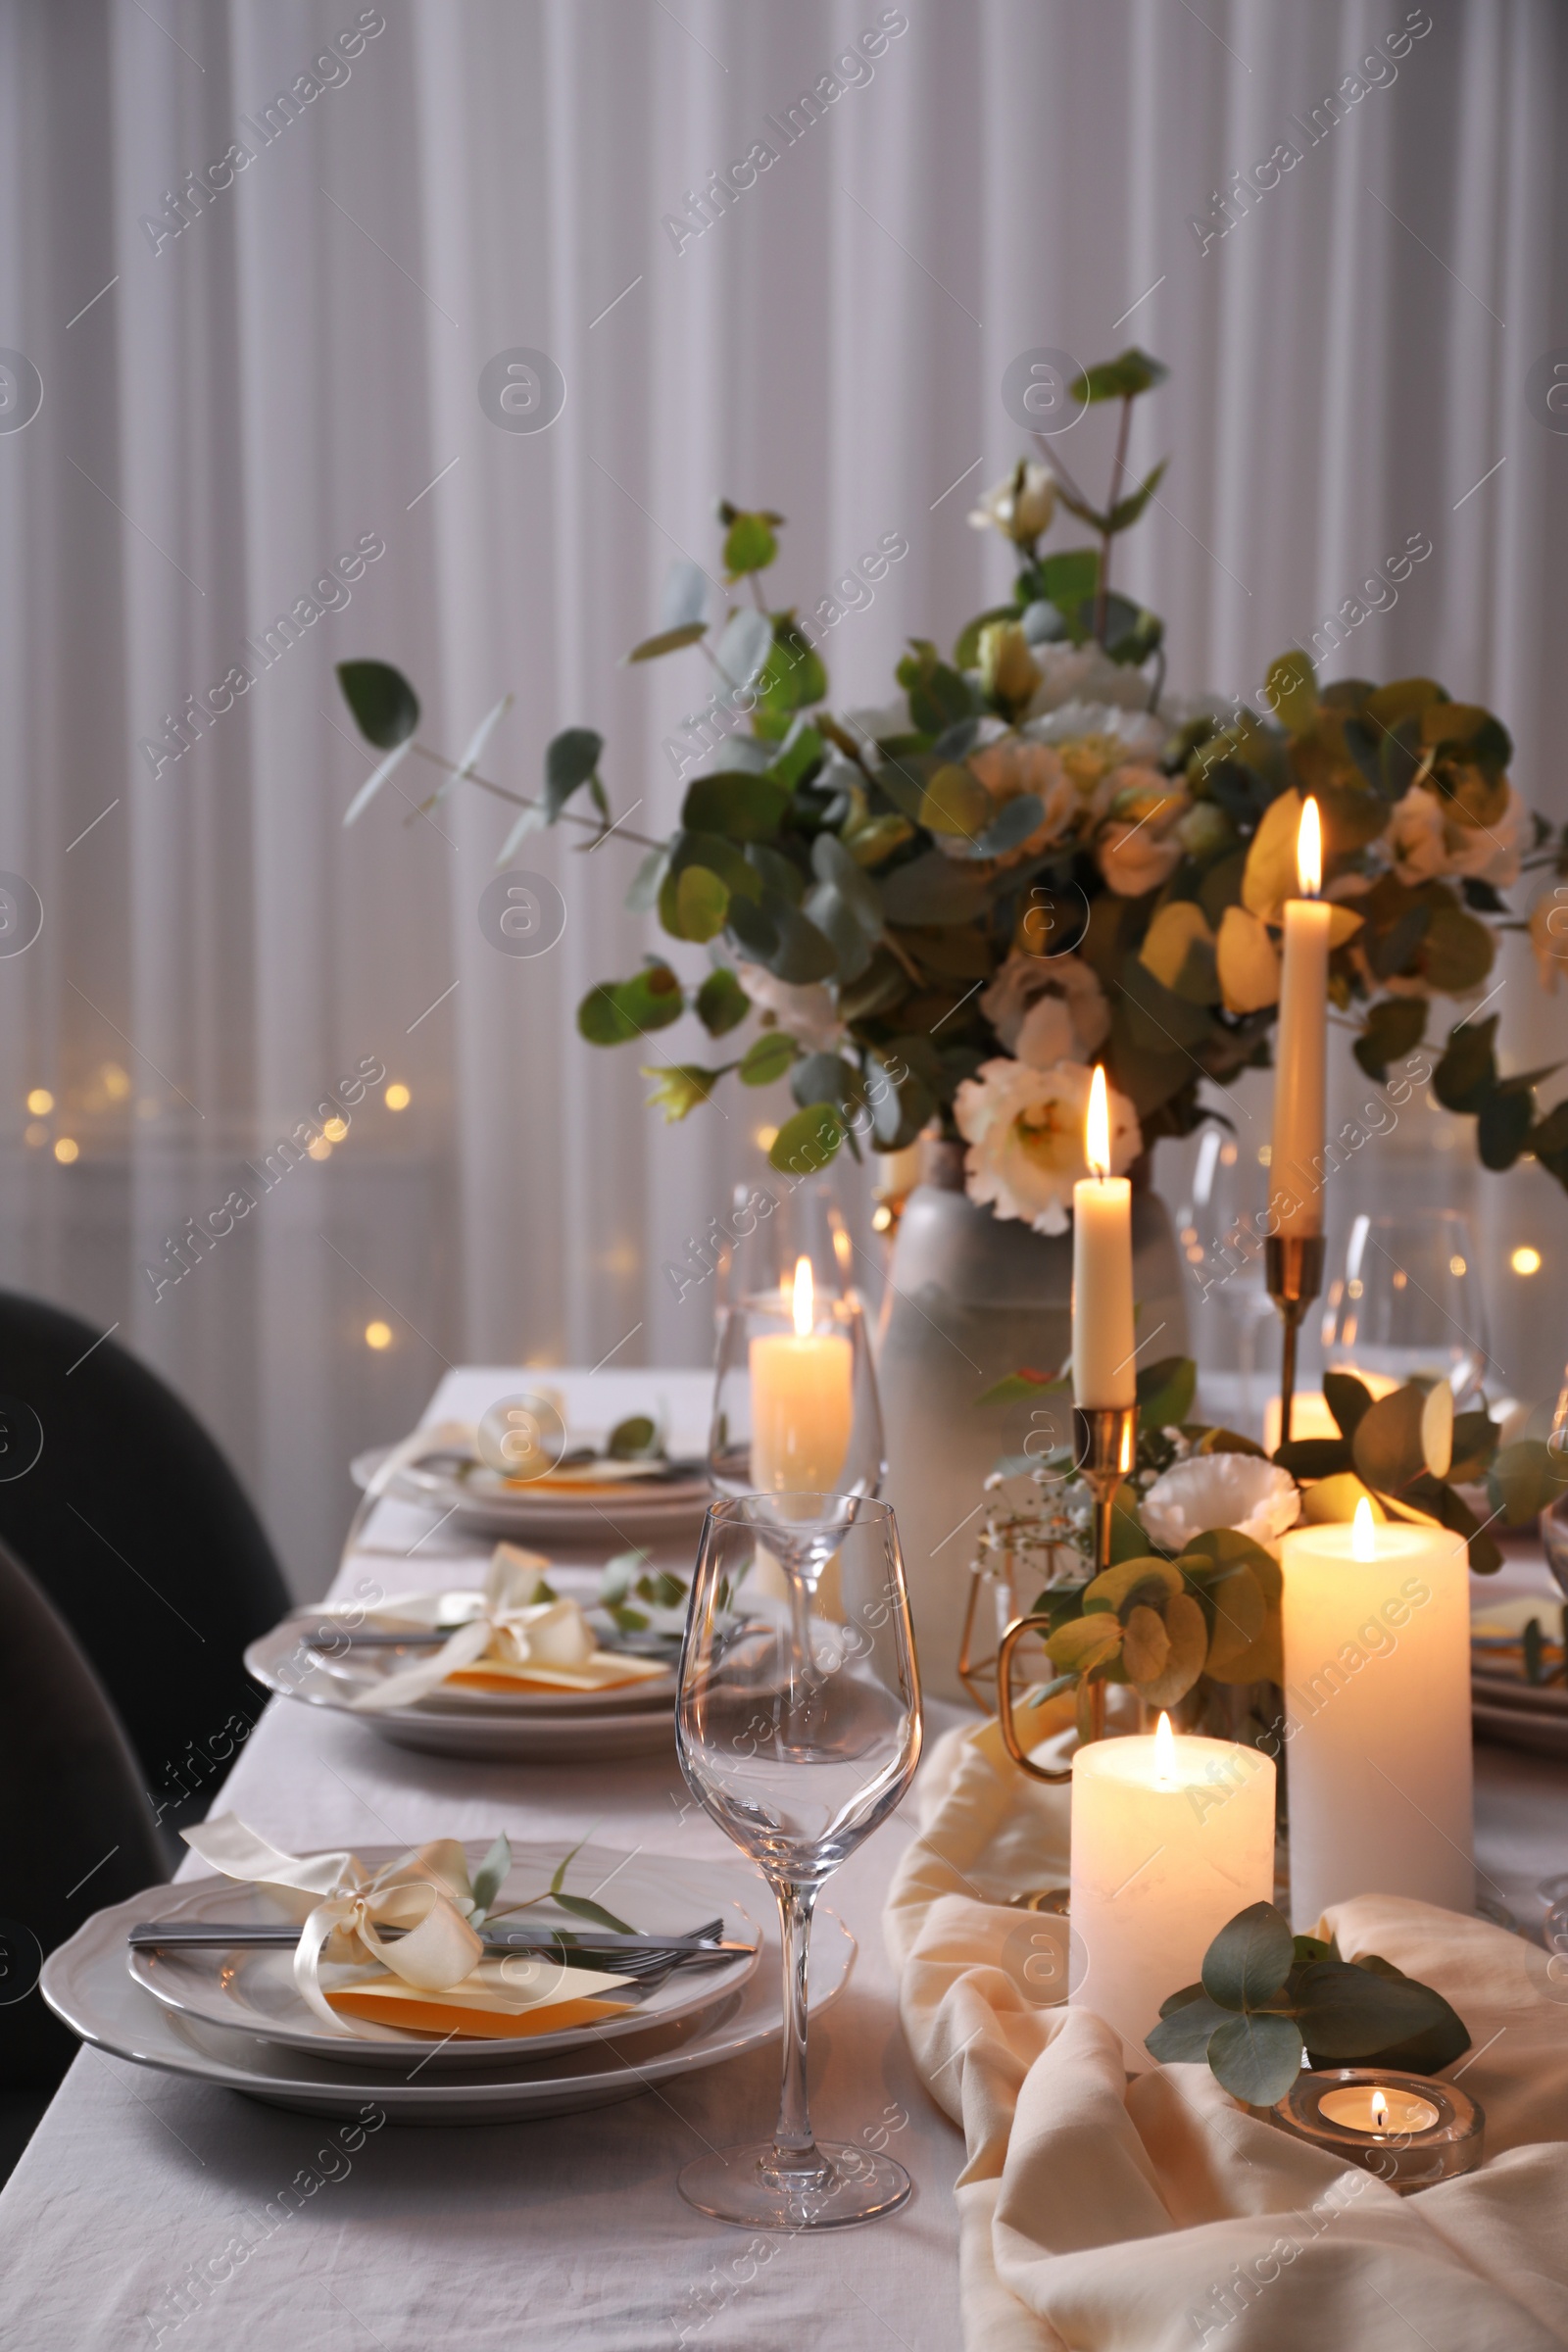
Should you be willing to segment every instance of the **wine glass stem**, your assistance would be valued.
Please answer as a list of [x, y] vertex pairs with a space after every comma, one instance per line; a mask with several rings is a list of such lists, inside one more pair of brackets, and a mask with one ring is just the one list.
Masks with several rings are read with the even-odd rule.
[[810, 1921], [818, 1889], [815, 1886], [779, 1882], [775, 1887], [780, 1912], [784, 2031], [780, 2106], [769, 2169], [781, 2176], [809, 2183], [820, 2180], [828, 2170], [815, 2145], [808, 2110], [808, 1961]]

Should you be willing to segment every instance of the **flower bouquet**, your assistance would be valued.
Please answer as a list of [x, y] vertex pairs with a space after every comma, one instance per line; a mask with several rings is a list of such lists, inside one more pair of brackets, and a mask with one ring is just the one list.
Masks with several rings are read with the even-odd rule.
[[[1468, 1001], [1487, 985], [1500, 931], [1527, 928], [1502, 896], [1531, 868], [1568, 873], [1568, 837], [1528, 813], [1508, 775], [1510, 738], [1496, 717], [1424, 678], [1319, 685], [1312, 660], [1297, 648], [1271, 664], [1255, 708], [1164, 700], [1161, 620], [1110, 586], [1114, 547], [1156, 498], [1163, 466], [1132, 483], [1124, 463], [1132, 412], [1167, 371], [1135, 349], [1078, 378], [1075, 399], [1122, 404], [1108, 492], [1096, 507], [1046, 441], [969, 518], [1005, 536], [1017, 560], [1011, 599], [969, 619], [946, 655], [933, 638], [911, 638], [886, 708], [831, 711], [821, 647], [845, 610], [831, 595], [808, 611], [771, 604], [760, 583], [778, 556], [781, 515], [720, 506], [725, 590], [749, 592], [717, 614], [701, 566], [675, 564], [661, 627], [626, 657], [637, 663], [700, 648], [716, 683], [708, 704], [665, 746], [684, 797], [667, 839], [635, 834], [612, 817], [596, 730], [572, 725], [548, 745], [542, 797], [522, 795], [477, 772], [499, 704], [456, 761], [417, 740], [418, 699], [402, 673], [374, 660], [342, 663], [338, 676], [361, 730], [385, 756], [348, 812], [355, 818], [411, 751], [446, 771], [435, 800], [464, 780], [517, 808], [500, 863], [539, 825], [572, 824], [590, 849], [612, 832], [645, 850], [627, 903], [707, 962], [683, 974], [662, 954], [590, 990], [577, 1014], [586, 1041], [641, 1048], [690, 1012], [713, 1042], [757, 1025], [726, 1060], [644, 1061], [665, 1118], [682, 1119], [728, 1078], [759, 1086], [787, 1076], [797, 1104], [770, 1149], [779, 1169], [808, 1173], [847, 1145], [898, 1150], [931, 1127], [965, 1147], [967, 1188], [994, 1215], [1060, 1233], [1082, 1162], [1082, 1105], [1092, 1060], [1103, 1060], [1114, 1091], [1113, 1166], [1120, 1171], [1153, 1140], [1194, 1128], [1201, 1085], [1267, 1062], [1280, 984], [1279, 934], [1301, 801], [1316, 798], [1325, 831], [1324, 892], [1336, 909], [1330, 991], [1374, 1080], [1423, 1041], [1433, 997]], [[1528, 1151], [1568, 1184], [1568, 1104], [1538, 1116], [1534, 1073], [1501, 1073], [1494, 1016], [1453, 1029], [1432, 1078], [1440, 1101], [1477, 1118], [1482, 1160], [1500, 1169]], [[1544, 899], [1529, 921], [1546, 978], [1557, 975], [1556, 902]], [[1088, 527], [1089, 543], [1044, 547], [1063, 514]], [[896, 536], [861, 564], [874, 580], [907, 550]]]

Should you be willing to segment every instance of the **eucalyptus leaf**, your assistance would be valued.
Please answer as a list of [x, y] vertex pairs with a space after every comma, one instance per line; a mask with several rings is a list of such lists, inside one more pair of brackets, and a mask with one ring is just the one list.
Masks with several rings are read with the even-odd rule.
[[375, 660], [353, 660], [337, 664], [338, 682], [360, 730], [372, 746], [388, 752], [413, 736], [419, 719], [419, 702], [414, 690], [402, 673], [390, 664]]
[[1330, 1961], [1309, 1964], [1295, 1971], [1295, 2016], [1307, 2047], [1339, 2064], [1351, 2063], [1445, 2024], [1454, 2014], [1439, 1993], [1414, 1980]]
[[785, 1075], [799, 1055], [800, 1049], [788, 1034], [777, 1029], [764, 1032], [753, 1041], [741, 1062], [739, 1073], [742, 1083], [755, 1087], [770, 1084]]
[[1210, 2039], [1215, 2031], [1234, 2017], [1234, 2011], [1220, 2006], [1205, 1994], [1200, 1984], [1194, 1984], [1169, 1997], [1161, 2006], [1159, 2021], [1146, 2039], [1146, 2048], [1161, 2063], [1202, 2062], [1207, 2058]]
[[[1195, 1685], [1202, 1673], [1209, 1642], [1208, 1625], [1201, 1608], [1189, 1592], [1181, 1591], [1165, 1603], [1162, 1619], [1166, 1646], [1164, 1656], [1153, 1663], [1152, 1672], [1138, 1665], [1127, 1653], [1128, 1643], [1124, 1642], [1124, 1664], [1146, 1706], [1154, 1711], [1176, 1705]], [[1133, 1615], [1151, 1616], [1153, 1611], [1133, 1611]]]
[[676, 558], [671, 561], [662, 595], [660, 622], [662, 630], [668, 633], [706, 622], [710, 582], [704, 568], [689, 558]]
[[546, 750], [544, 803], [548, 821], [553, 823], [573, 794], [594, 776], [605, 739], [591, 728], [574, 727], [564, 730], [553, 738]]
[[709, 1034], [714, 1037], [724, 1035], [744, 1021], [751, 1009], [751, 1001], [733, 971], [723, 965], [712, 970], [702, 983], [697, 993], [695, 1008]]
[[[1086, 1613], [1110, 1611], [1121, 1615], [1142, 1602], [1160, 1607], [1185, 1590], [1181, 1569], [1156, 1555], [1146, 1554], [1123, 1560], [1097, 1575], [1084, 1590], [1083, 1604]], [[983, 1401], [995, 1400], [998, 1393], [992, 1390]]]
[[1207, 2045], [1208, 2063], [1217, 2081], [1230, 2095], [1251, 2106], [1271, 2107], [1291, 2088], [1300, 2070], [1303, 2055], [1301, 2035], [1292, 2019], [1266, 2012], [1233, 2016], [1215, 2030]]
[[512, 1851], [506, 1834], [498, 1835], [472, 1878], [471, 1889], [476, 1911], [482, 1915], [488, 1914], [512, 1867]]
[[719, 835], [739, 843], [769, 840], [776, 835], [793, 797], [789, 787], [771, 777], [731, 771], [723, 771], [695, 779], [688, 788], [681, 809], [681, 824], [692, 831]]
[[1361, 1380], [1350, 1374], [1330, 1370], [1323, 1374], [1324, 1395], [1330, 1410], [1344, 1437], [1348, 1441], [1353, 1440], [1356, 1429], [1373, 1402], [1371, 1393]]
[[715, 655], [720, 670], [738, 691], [750, 687], [760, 675], [767, 662], [773, 643], [772, 619], [765, 613], [753, 610], [740, 609], [732, 614], [720, 638]]
[[1294, 1941], [1288, 1922], [1271, 1903], [1257, 1902], [1233, 1917], [1212, 1940], [1202, 1962], [1201, 1981], [1206, 1994], [1230, 2010], [1258, 2006], [1273, 1999], [1284, 1985], [1295, 1961]]
[[1422, 1447], [1422, 1421], [1425, 1399], [1419, 1388], [1409, 1385], [1376, 1400], [1360, 1419], [1351, 1442], [1354, 1466], [1369, 1487], [1396, 1494], [1426, 1468]]
[[603, 1906], [589, 1898], [554, 1890], [557, 1904], [574, 1916], [584, 1919], [599, 1928], [621, 1934], [638, 1934], [637, 1930]]
[[669, 653], [681, 650], [699, 641], [707, 634], [707, 622], [702, 619], [693, 619], [664, 629], [641, 641], [629, 651], [624, 660], [629, 664], [660, 658]]
[[784, 1172], [811, 1176], [831, 1162], [847, 1133], [838, 1111], [831, 1104], [817, 1103], [799, 1110], [781, 1126], [768, 1153], [771, 1164]]

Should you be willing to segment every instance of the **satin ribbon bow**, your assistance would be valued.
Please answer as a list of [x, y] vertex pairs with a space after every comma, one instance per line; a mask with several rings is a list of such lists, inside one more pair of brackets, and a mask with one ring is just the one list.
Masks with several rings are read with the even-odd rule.
[[[484, 1944], [467, 1920], [476, 1907], [463, 1846], [455, 1839], [437, 1839], [371, 1873], [349, 1851], [299, 1859], [278, 1851], [231, 1813], [180, 1833], [200, 1857], [225, 1876], [260, 1886], [303, 1926], [292, 1968], [297, 1987], [306, 2004], [331, 2031], [353, 2037], [356, 2030], [329, 2007], [318, 1983], [321, 1960], [376, 1962], [417, 1990], [443, 1991], [466, 1979], [483, 1955]], [[406, 1931], [390, 1943], [381, 1941], [382, 1927]]]
[[545, 1557], [503, 1543], [494, 1549], [479, 1612], [460, 1625], [440, 1650], [387, 1678], [349, 1702], [354, 1711], [372, 1712], [411, 1705], [438, 1688], [452, 1673], [489, 1658], [505, 1664], [574, 1668], [584, 1665], [598, 1651], [598, 1643], [577, 1603], [569, 1598], [536, 1602], [530, 1598], [549, 1564]]

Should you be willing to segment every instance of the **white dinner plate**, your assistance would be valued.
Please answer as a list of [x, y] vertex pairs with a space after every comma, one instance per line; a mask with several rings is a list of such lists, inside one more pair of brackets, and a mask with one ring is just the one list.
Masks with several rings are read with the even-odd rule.
[[[782, 2027], [776, 1920], [764, 1912], [762, 1956], [757, 1974], [713, 2013], [627, 2038], [611, 2034], [552, 2061], [498, 2065], [484, 2071], [439, 2076], [420, 2059], [406, 2077], [330, 2062], [180, 2017], [150, 1998], [125, 1968], [125, 1936], [132, 1922], [147, 1915], [146, 1891], [96, 1915], [46, 1960], [40, 1981], [45, 2000], [78, 2037], [116, 2057], [236, 2091], [272, 2106], [363, 2123], [371, 2130], [377, 2113], [397, 2125], [484, 2125], [529, 2120], [610, 2105], [675, 2077], [703, 2070], [777, 2040]], [[815, 2015], [842, 1994], [852, 1970], [855, 1940], [832, 1908], [817, 1904], [811, 1941], [809, 2009]], [[731, 1901], [738, 1878], [754, 1901], [760, 1892], [758, 1878], [734, 1865], [702, 1865], [713, 1909]]]
[[[293, 1983], [293, 1950], [232, 1947], [126, 1951], [128, 1971], [158, 2001], [184, 2017], [341, 2063], [404, 2073], [420, 2056], [430, 2069], [453, 2073], [514, 2059], [544, 2058], [603, 2040], [607, 2020], [540, 2034], [491, 2038], [408, 2032], [358, 2020], [334, 2035], [309, 2010]], [[680, 1861], [582, 1847], [570, 1861], [564, 1891], [591, 1897], [602, 1887], [607, 1907], [639, 1932], [657, 1935], [688, 1933], [722, 1911], [724, 1936], [760, 1944], [760, 1922], [731, 1889], [721, 1904], [713, 1899], [711, 1870], [693, 1873]], [[617, 2041], [710, 2011], [745, 1984], [758, 1966], [756, 1953], [709, 1970], [680, 1971], [645, 1991], [633, 1984], [606, 1989], [603, 1997], [629, 2000], [634, 2011], [612, 2021]], [[181, 1889], [178, 1903], [147, 1903], [142, 1914], [234, 1925], [282, 1922], [288, 1915], [260, 1888], [218, 1876]], [[513, 1903], [544, 1891], [563, 1857], [562, 1845], [517, 1845], [501, 1899]], [[547, 1904], [514, 1921], [591, 1931], [591, 1924]], [[364, 1977], [366, 1971], [325, 1964], [320, 1974], [324, 1990]], [[401, 1858], [405, 1847], [360, 1848], [360, 1859], [372, 1870]], [[487, 1846], [483, 1840], [466, 1847], [471, 1870], [482, 1861]], [[738, 1886], [753, 1892], [742, 1873], [730, 1874]], [[569, 1990], [572, 1972], [565, 1969], [564, 1989]]]
[[[606, 1539], [621, 1546], [698, 1532], [713, 1494], [706, 1477], [675, 1480], [631, 1480], [618, 1485], [612, 1494], [578, 1495], [508, 1481], [479, 1463], [462, 1473], [415, 1462], [396, 1472], [387, 1491], [393, 1499], [421, 1503], [450, 1516], [452, 1524], [463, 1532], [576, 1542]], [[350, 1463], [352, 1477], [363, 1491], [391, 1449], [379, 1446], [359, 1455]]]
[[263, 1687], [298, 1701], [346, 1716], [391, 1743], [426, 1753], [498, 1761], [596, 1761], [673, 1752], [675, 1681], [673, 1673], [657, 1687], [663, 1696], [628, 1703], [622, 1690], [546, 1698], [446, 1690], [408, 1706], [367, 1713], [354, 1712], [349, 1703], [362, 1683], [346, 1680], [337, 1660], [325, 1659], [302, 1647], [303, 1626], [320, 1621], [320, 1614], [304, 1620], [286, 1620], [246, 1648], [245, 1667]]
[[[387, 1603], [368, 1613], [363, 1607], [328, 1603], [293, 1613], [255, 1645], [275, 1677], [288, 1660], [290, 1680], [314, 1660], [316, 1678], [337, 1690], [345, 1705], [395, 1674], [431, 1656], [427, 1646], [396, 1648], [346, 1643], [342, 1648], [323, 1646], [300, 1656], [299, 1643], [341, 1617], [353, 1631], [399, 1631], [436, 1622], [430, 1603], [433, 1596], [450, 1605], [483, 1598], [461, 1592]], [[482, 1715], [518, 1715], [558, 1722], [573, 1715], [604, 1716], [671, 1708], [676, 1696], [677, 1650], [668, 1657], [662, 1674], [591, 1690], [534, 1689], [487, 1691], [457, 1684], [439, 1686], [416, 1703], [424, 1710]], [[461, 1613], [439, 1620], [444, 1631], [457, 1631]]]

